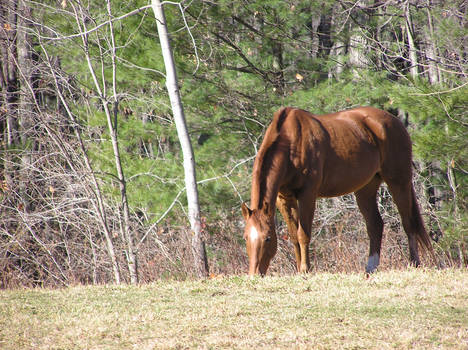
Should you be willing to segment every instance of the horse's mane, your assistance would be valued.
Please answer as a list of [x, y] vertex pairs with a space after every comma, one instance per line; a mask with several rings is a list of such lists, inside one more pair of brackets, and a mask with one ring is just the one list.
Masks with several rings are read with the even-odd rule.
[[260, 203], [260, 199], [264, 196], [266, 189], [266, 185], [261, 176], [267, 172], [261, 171], [267, 166], [271, 165], [271, 159], [269, 159], [268, 154], [275, 144], [279, 136], [281, 127], [287, 115], [291, 108], [287, 107], [283, 107], [274, 114], [273, 119], [266, 132], [259, 150], [256, 157], [254, 164], [252, 180], [251, 197], [251, 205], [253, 209], [260, 209], [263, 203]]

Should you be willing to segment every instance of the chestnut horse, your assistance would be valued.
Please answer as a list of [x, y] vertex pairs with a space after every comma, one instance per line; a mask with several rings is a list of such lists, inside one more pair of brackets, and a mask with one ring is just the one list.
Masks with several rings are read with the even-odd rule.
[[409, 243], [410, 261], [413, 266], [419, 266], [418, 243], [432, 253], [432, 246], [420, 214], [412, 182], [412, 147], [409, 135], [400, 120], [387, 112], [371, 107], [362, 107], [325, 115], [314, 115], [306, 111], [289, 107], [278, 110], [267, 130], [255, 160], [253, 170], [250, 209], [244, 202], [241, 209], [246, 222], [244, 235], [249, 259], [249, 274], [265, 274], [270, 262], [277, 250], [277, 240], [274, 217], [277, 206], [286, 222], [294, 249], [298, 272], [306, 272], [310, 269], [309, 246], [316, 199], [320, 197], [335, 197], [354, 192], [358, 206], [365, 220], [370, 243], [369, 256], [365, 272], [373, 273], [379, 265], [383, 225], [376, 199], [378, 189], [383, 181], [387, 184], [398, 209]]

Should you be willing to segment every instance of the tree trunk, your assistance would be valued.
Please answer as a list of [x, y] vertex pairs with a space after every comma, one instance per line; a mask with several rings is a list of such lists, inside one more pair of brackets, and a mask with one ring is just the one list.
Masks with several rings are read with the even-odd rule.
[[274, 68], [273, 77], [273, 81], [276, 92], [279, 95], [283, 95], [285, 87], [284, 75], [283, 70], [284, 70], [283, 57], [283, 51], [282, 44], [277, 40], [273, 38], [272, 47], [272, 59], [273, 57], [272, 66], [273, 70]]
[[19, 0], [18, 5], [18, 22], [16, 43], [17, 45], [17, 59], [19, 74], [19, 83], [18, 118], [20, 129], [20, 138], [23, 150], [21, 157], [21, 163], [19, 173], [19, 182], [21, 199], [25, 213], [34, 210], [33, 205], [34, 196], [31, 192], [33, 187], [34, 177], [32, 168], [34, 160], [33, 155], [36, 148], [36, 136], [34, 130], [36, 122], [34, 103], [35, 98], [33, 88], [34, 63], [32, 57], [32, 44], [31, 37], [28, 31], [30, 27], [31, 10], [24, 0]]
[[[350, 29], [349, 47], [348, 51], [349, 59], [349, 65], [352, 70], [354, 78], [359, 78], [359, 71], [363, 69], [368, 68], [370, 63], [367, 47], [368, 45], [366, 37], [363, 35], [361, 26], [365, 23], [369, 23], [370, 21], [369, 15], [359, 11], [352, 15], [355, 21], [362, 23], [357, 26], [351, 26]], [[370, 6], [369, 1], [360, 1], [361, 6]]]
[[344, 70], [345, 66], [346, 43], [341, 39], [341, 33], [338, 32], [342, 30], [343, 22], [342, 24], [343, 19], [340, 13], [339, 5], [334, 5], [332, 13], [332, 17], [330, 25], [330, 33], [334, 33], [332, 37], [332, 44], [330, 48], [329, 55], [328, 59], [332, 60], [335, 64], [335, 66], [329, 68], [328, 73], [328, 79], [336, 78], [339, 81], [340, 77]]
[[[119, 103], [117, 95], [116, 78], [116, 49], [113, 22], [109, 21], [110, 37], [110, 47], [112, 66], [112, 99], [113, 101], [111, 110], [107, 101], [102, 97], [102, 101], [107, 119], [108, 127], [111, 138], [118, 179], [119, 179], [119, 186], [121, 197], [121, 209], [123, 216], [120, 220], [121, 231], [127, 246], [126, 258], [129, 270], [130, 280], [132, 284], [138, 284], [138, 260], [134, 245], [134, 236], [131, 231], [130, 222], [130, 215], [127, 192], [127, 181], [122, 166], [119, 145], [117, 124], [118, 120], [117, 116]], [[107, 0], [107, 8], [109, 19], [112, 19], [110, 0]]]
[[202, 231], [196, 179], [195, 164], [194, 156], [188, 132], [182, 104], [180, 97], [174, 60], [168, 35], [164, 10], [159, 0], [152, 0], [152, 5], [155, 16], [164, 61], [166, 70], [166, 84], [170, 100], [179, 139], [182, 148], [185, 176], [186, 191], [188, 203], [188, 211], [189, 219], [192, 231], [192, 250], [196, 273], [200, 278], [208, 276], [208, 268], [207, 259], [204, 242], [202, 238]]
[[2, 95], [0, 115], [2, 118], [2, 137], [5, 142], [4, 146], [7, 151], [4, 153], [3, 174], [5, 181], [5, 186], [9, 189], [16, 188], [17, 182], [14, 178], [17, 171], [17, 168], [13, 150], [19, 142], [18, 120], [17, 119], [18, 114], [17, 109], [19, 96], [18, 89], [19, 85], [18, 80], [18, 68], [15, 61], [17, 54], [16, 46], [17, 14], [17, 5], [15, 0], [8, 0], [0, 3], [0, 40], [1, 60], [0, 64], [2, 69], [1, 73]]
[[410, 74], [413, 79], [417, 79], [418, 75], [418, 66], [417, 49], [414, 40], [414, 34], [411, 16], [409, 6], [409, 1], [406, 6], [405, 15], [406, 19], [405, 23], [405, 27], [407, 35], [409, 55], [410, 67]]
[[436, 62], [437, 54], [437, 49], [436, 44], [434, 40], [434, 34], [432, 16], [429, 7], [425, 10], [427, 11], [428, 21], [427, 29], [423, 31], [424, 33], [426, 44], [426, 48], [425, 53], [427, 61], [428, 66], [428, 70], [429, 80], [432, 85], [439, 84], [439, 78], [440, 72], [438, 66]]
[[310, 46], [309, 57], [313, 59], [315, 59], [318, 57], [320, 49], [320, 34], [318, 31], [318, 29], [321, 24], [321, 17], [319, 14], [315, 13], [311, 13], [310, 26]]

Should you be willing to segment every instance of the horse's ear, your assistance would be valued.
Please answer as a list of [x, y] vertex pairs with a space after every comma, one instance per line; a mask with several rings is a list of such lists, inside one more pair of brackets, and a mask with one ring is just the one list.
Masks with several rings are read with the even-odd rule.
[[241, 206], [243, 217], [244, 215], [245, 220], [249, 219], [252, 214], [252, 210], [247, 206], [245, 202], [243, 202]]

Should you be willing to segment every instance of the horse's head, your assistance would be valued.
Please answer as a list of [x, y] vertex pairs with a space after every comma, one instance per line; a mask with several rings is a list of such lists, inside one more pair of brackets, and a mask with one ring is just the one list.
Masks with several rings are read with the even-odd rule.
[[277, 250], [277, 239], [273, 215], [266, 207], [265, 210], [251, 210], [244, 202], [242, 205], [242, 212], [246, 222], [244, 237], [246, 244], [247, 252], [249, 259], [249, 275], [259, 274], [264, 275], [268, 268], [270, 262]]

